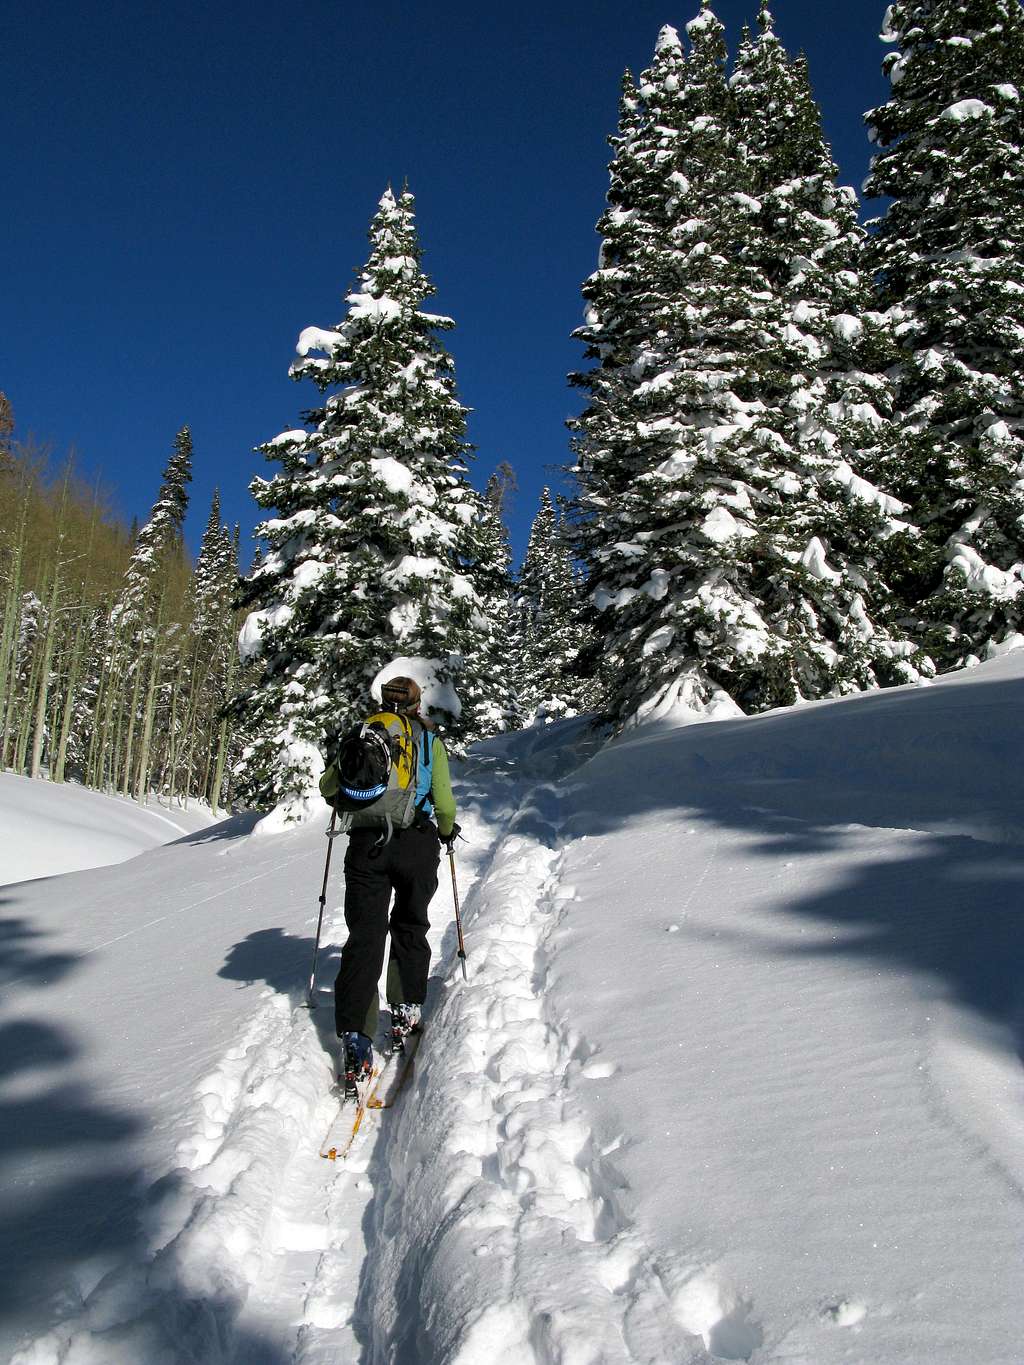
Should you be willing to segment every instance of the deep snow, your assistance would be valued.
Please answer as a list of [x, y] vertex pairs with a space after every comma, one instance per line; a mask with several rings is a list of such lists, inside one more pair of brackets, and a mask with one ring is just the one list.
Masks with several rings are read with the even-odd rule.
[[143, 806], [131, 800], [96, 792], [72, 783], [58, 784], [0, 771], [0, 885], [120, 862], [213, 822], [208, 808], [192, 802], [189, 809], [161, 807], [155, 799]]
[[332, 880], [317, 1012], [302, 1009], [325, 848], [323, 825], [267, 837], [232, 821], [114, 867], [0, 889], [6, 930], [0, 972], [0, 1138], [7, 1218], [0, 1247], [1, 1355], [23, 1365], [147, 1365], [151, 1362], [457, 1362], [461, 1365], [734, 1360], [810, 1365], [1009, 1365], [1022, 1359], [1019, 1305], [1024, 1299], [1024, 979], [1020, 930], [1024, 819], [1020, 773], [1024, 652], [927, 686], [680, 729], [644, 727], [600, 749], [583, 721], [566, 722], [482, 745], [457, 779], [467, 838], [459, 853], [470, 982], [457, 973], [446, 880], [435, 902], [435, 973], [415, 1078], [399, 1108], [369, 1120], [344, 1167], [317, 1156], [332, 1114], [329, 988], [342, 936], [340, 871]]

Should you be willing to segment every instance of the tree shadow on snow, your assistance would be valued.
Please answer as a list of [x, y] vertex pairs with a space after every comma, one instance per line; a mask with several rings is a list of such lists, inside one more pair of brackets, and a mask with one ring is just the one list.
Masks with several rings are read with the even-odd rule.
[[[45, 935], [32, 927], [31, 923], [23, 917], [0, 917], [0, 992], [19, 984], [43, 985], [59, 981], [80, 961], [78, 955], [65, 952], [41, 952], [35, 945], [37, 940], [43, 939]], [[0, 896], [0, 906], [17, 903], [13, 896]]]
[[[679, 848], [681, 876], [686, 876], [687, 827], [700, 824], [749, 836], [734, 856], [765, 860], [766, 887], [772, 870], [803, 855], [837, 855], [836, 877], [787, 896], [776, 879], [764, 895], [781, 911], [841, 926], [833, 941], [795, 949], [789, 939], [774, 950], [783, 955], [864, 959], [886, 970], [930, 976], [938, 996], [969, 1008], [982, 1020], [1011, 1030], [1019, 1053], [1024, 1056], [1024, 815], [1019, 759], [1024, 749], [1024, 682], [972, 682], [968, 693], [958, 686], [883, 692], [835, 706], [799, 708], [749, 721], [715, 723], [612, 745], [593, 761], [564, 831], [591, 835], [625, 830], [637, 818], [663, 809], [666, 821], [656, 836]], [[893, 840], [874, 857], [864, 837], [872, 830], [893, 832]], [[713, 876], [700, 895], [714, 896]]]
[[248, 811], [236, 814], [210, 826], [205, 827], [170, 842], [169, 847], [181, 845], [201, 845], [213, 842], [238, 838], [251, 834], [256, 825], [266, 812]]
[[[182, 1282], [171, 1256], [151, 1270], [152, 1252], [143, 1223], [155, 1203], [178, 1199], [184, 1178], [175, 1171], [155, 1183], [136, 1159], [135, 1144], [149, 1126], [146, 1111], [112, 1103], [83, 1080], [84, 1047], [68, 1030], [32, 1011], [37, 998], [30, 988], [58, 980], [78, 959], [34, 950], [34, 940], [44, 937], [22, 920], [0, 921], [0, 981], [21, 983], [22, 991], [3, 991], [5, 1018], [0, 1025], [0, 1186], [4, 1190], [0, 1230], [0, 1357], [24, 1333], [35, 1335], [67, 1321], [71, 1331], [85, 1329], [78, 1316], [94, 1291], [103, 1306], [89, 1326], [101, 1335], [92, 1339], [89, 1358], [101, 1358], [104, 1327], [111, 1325], [115, 1340], [122, 1331], [115, 1324], [142, 1318], [153, 1353], [137, 1355], [137, 1365], [156, 1365], [157, 1360], [206, 1365], [212, 1359], [258, 1365], [285, 1365], [293, 1356], [255, 1334], [231, 1332], [231, 1309], [218, 1301], [216, 1288], [198, 1295]], [[123, 1342], [114, 1341], [111, 1352], [121, 1358]]]

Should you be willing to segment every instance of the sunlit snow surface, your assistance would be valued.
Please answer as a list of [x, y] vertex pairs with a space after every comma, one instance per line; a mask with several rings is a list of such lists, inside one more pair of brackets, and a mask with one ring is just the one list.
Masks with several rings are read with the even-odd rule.
[[325, 849], [320, 826], [253, 840], [241, 822], [207, 831], [118, 867], [4, 889], [0, 1008], [5, 1080], [0, 1106], [6, 1216], [0, 1253], [1, 1356], [22, 1365], [154, 1365], [158, 1362], [395, 1362], [399, 1365], [742, 1360], [792, 1365], [1010, 1365], [1021, 1360], [1019, 1306], [1024, 1300], [1024, 1074], [1021, 1063], [1024, 800], [1020, 777], [1024, 651], [939, 683], [685, 728], [642, 726], [600, 751], [579, 720], [482, 745], [456, 779], [468, 841], [459, 852], [470, 982], [455, 967], [446, 868], [434, 907], [436, 966], [415, 1078], [399, 1108], [369, 1119], [344, 1167], [317, 1155], [332, 1116], [330, 986], [343, 933], [337, 869], [329, 897], [316, 1012], [302, 1009]]
[[193, 803], [190, 811], [163, 808], [155, 798], [143, 807], [128, 799], [112, 797], [70, 783], [58, 785], [43, 779], [36, 780], [0, 771], [0, 885], [82, 869], [118, 863], [211, 823], [209, 809]]

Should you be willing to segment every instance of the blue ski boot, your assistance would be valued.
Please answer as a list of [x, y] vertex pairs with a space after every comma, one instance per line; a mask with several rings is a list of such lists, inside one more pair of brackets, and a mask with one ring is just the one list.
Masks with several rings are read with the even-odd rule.
[[360, 1032], [350, 1031], [343, 1036], [343, 1079], [345, 1098], [357, 1096], [357, 1085], [369, 1079], [372, 1072], [372, 1043], [368, 1036]]

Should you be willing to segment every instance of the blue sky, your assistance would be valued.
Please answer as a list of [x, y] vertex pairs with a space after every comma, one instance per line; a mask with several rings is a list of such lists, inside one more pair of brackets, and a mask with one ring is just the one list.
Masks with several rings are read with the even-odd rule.
[[[83, 472], [102, 476], [123, 516], [146, 515], [177, 428], [191, 425], [197, 454], [188, 540], [197, 545], [214, 485], [221, 487], [225, 516], [249, 533], [257, 518], [246, 484], [267, 466], [251, 447], [296, 424], [317, 393], [286, 376], [300, 329], [339, 322], [352, 276], [366, 258], [366, 229], [382, 190], [407, 178], [415, 196], [426, 267], [440, 291], [432, 306], [458, 323], [449, 340], [478, 455], [473, 477], [480, 486], [501, 459], [515, 466], [520, 486], [511, 518], [515, 544], [521, 553], [541, 488], [569, 458], [564, 422], [580, 401], [564, 378], [581, 360], [569, 334], [581, 316], [580, 283], [592, 271], [621, 72], [646, 66], [663, 23], [682, 28], [700, 6], [655, 0], [522, 3], [503, 9], [465, 0], [427, 4], [406, 0], [304, 0], [304, 4], [132, 0], [9, 7], [5, 19], [3, 79], [6, 205], [0, 235], [6, 278], [0, 301], [0, 388], [11, 398], [21, 437], [33, 433], [60, 453], [75, 446]], [[860, 116], [887, 94], [880, 72], [883, 0], [775, 0], [776, 29], [790, 50], [804, 49], [844, 180], [859, 186], [870, 155]], [[720, 0], [715, 9], [734, 37], [756, 15], [757, 0]]]

